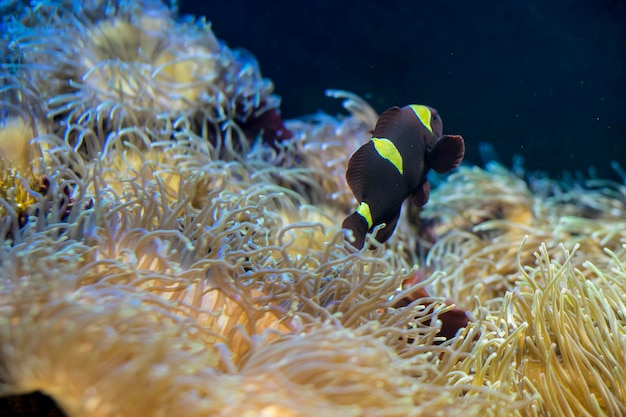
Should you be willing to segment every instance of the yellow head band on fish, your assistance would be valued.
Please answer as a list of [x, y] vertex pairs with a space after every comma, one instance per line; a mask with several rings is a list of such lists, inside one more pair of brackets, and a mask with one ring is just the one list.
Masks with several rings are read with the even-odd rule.
[[389, 139], [383, 138], [372, 138], [372, 141], [377, 152], [381, 157], [390, 161], [399, 172], [401, 174], [403, 174], [403, 161], [402, 157], [400, 153], [393, 143]]
[[433, 133], [431, 125], [431, 118], [432, 114], [430, 108], [424, 105], [410, 105], [410, 107], [414, 112], [423, 125], [432, 133]]

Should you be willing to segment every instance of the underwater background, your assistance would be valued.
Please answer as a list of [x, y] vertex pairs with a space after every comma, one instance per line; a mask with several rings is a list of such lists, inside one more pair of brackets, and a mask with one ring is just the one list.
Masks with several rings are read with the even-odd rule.
[[462, 132], [466, 140], [466, 162], [484, 163], [479, 151], [479, 143], [490, 142], [503, 163], [510, 165], [514, 154], [523, 155], [527, 169], [548, 171], [552, 176], [560, 176], [563, 170], [585, 172], [593, 165], [602, 177], [615, 176], [609, 161], [618, 160], [623, 166], [626, 149], [626, 23], [626, 2], [619, 0], [573, 0], [554, 2], [534, 0], [520, 2], [483, 0], [467, 2], [429, 0], [410, 2], [342, 1], [327, 0], [298, 3], [282, 0], [266, 3], [249, 0], [236, 0], [228, 2], [180, 2], [181, 11], [205, 16], [228, 45], [249, 48], [263, 65], [264, 75], [275, 81], [277, 94], [283, 98], [283, 116], [290, 118], [318, 111], [339, 111], [337, 103], [324, 97], [325, 88], [344, 89], [363, 96], [380, 112], [393, 105], [404, 105], [415, 102], [428, 104], [438, 109], [449, 132]]

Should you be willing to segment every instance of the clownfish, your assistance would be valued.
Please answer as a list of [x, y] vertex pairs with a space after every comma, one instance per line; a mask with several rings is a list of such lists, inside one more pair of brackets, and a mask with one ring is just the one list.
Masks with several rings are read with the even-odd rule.
[[437, 111], [431, 107], [413, 104], [401, 108], [395, 106], [382, 113], [377, 122], [371, 140], [359, 148], [350, 158], [346, 173], [346, 180], [359, 204], [356, 210], [343, 221], [342, 228], [351, 230], [354, 240], [351, 244], [358, 249], [363, 248], [366, 234], [375, 227], [385, 222], [384, 228], [378, 230], [376, 240], [383, 243], [390, 237], [396, 226], [404, 200], [408, 198], [414, 205], [421, 207], [428, 201], [430, 188], [426, 175], [430, 168], [441, 174], [447, 172], [458, 166], [463, 158], [465, 149], [463, 137], [456, 135], [443, 135], [442, 121]]

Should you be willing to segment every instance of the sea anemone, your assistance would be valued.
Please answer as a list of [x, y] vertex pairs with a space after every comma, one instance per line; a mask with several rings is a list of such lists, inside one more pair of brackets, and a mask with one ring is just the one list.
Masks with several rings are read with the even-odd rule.
[[[156, 2], [147, 2], [142, 5], [80, 9], [71, 14], [62, 4], [46, 3], [40, 4], [36, 14], [48, 16], [37, 25], [29, 26], [19, 21], [11, 22], [10, 31], [15, 36], [9, 46], [18, 63], [8, 67], [36, 86], [38, 96], [45, 105], [46, 115], [58, 128], [55, 132], [75, 148], [100, 149], [112, 134], [126, 128], [135, 128], [137, 134], [159, 133], [167, 139], [181, 130], [200, 135], [221, 149], [223, 141], [231, 140], [236, 153], [244, 152], [257, 135], [263, 133], [266, 141], [283, 140], [291, 136], [282, 126], [278, 113], [279, 99], [272, 95], [273, 86], [270, 81], [261, 77], [257, 63], [251, 54], [241, 50], [232, 50], [217, 40], [208, 24], [202, 21], [187, 23], [173, 20], [173, 12]], [[241, 124], [240, 128], [231, 131], [233, 124]]]
[[18, 171], [25, 171], [30, 167], [31, 161], [36, 160], [35, 150], [30, 142], [38, 134], [34, 133], [40, 130], [36, 127], [20, 118], [6, 118], [0, 126], [0, 158], [8, 169], [14, 169]]
[[[3, 220], [4, 226], [4, 233], [14, 233], [17, 227], [23, 227], [29, 216], [39, 210], [38, 203], [48, 191], [50, 183], [44, 172], [43, 166], [44, 162], [42, 147], [35, 140], [38, 129], [36, 122], [25, 122], [21, 117], [8, 117], [4, 120], [0, 120], [0, 197], [3, 203], [0, 209], [0, 216]], [[39, 124], [39, 129], [43, 130]]]
[[626, 332], [626, 287], [624, 283], [624, 266], [620, 260], [623, 255], [623, 249], [617, 254], [606, 249], [605, 254], [613, 268], [604, 272], [588, 261], [575, 268], [575, 253], [581, 247], [576, 245], [569, 252], [564, 249], [565, 259], [562, 263], [551, 260], [545, 245], [536, 254], [538, 267], [523, 272], [520, 276], [519, 291], [512, 296], [509, 323], [529, 323], [516, 360], [523, 378], [519, 389], [540, 393], [540, 399], [537, 409], [551, 415], [618, 415], [626, 412], [626, 395], [622, 388], [626, 382], [621, 370], [626, 362], [626, 344], [623, 336]]

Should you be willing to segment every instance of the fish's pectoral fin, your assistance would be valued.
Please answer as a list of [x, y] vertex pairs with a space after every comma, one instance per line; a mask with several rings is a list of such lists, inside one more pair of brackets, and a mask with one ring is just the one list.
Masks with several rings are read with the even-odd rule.
[[459, 135], [444, 135], [436, 142], [432, 149], [427, 155], [430, 167], [438, 173], [445, 173], [457, 167], [460, 163], [464, 156], [465, 148], [463, 138]]
[[365, 237], [368, 230], [368, 226], [367, 222], [364, 217], [357, 212], [354, 212], [345, 219], [342, 224], [342, 229], [352, 230], [353, 239], [354, 239], [351, 243], [355, 248], [360, 250], [364, 245]]
[[396, 227], [399, 217], [400, 211], [393, 218], [386, 222], [385, 226], [378, 230], [375, 237], [377, 241], [381, 243], [385, 243], [389, 239], [393, 233]]
[[371, 169], [372, 161], [380, 157], [372, 141], [369, 142], [361, 146], [350, 158], [346, 172], [346, 180], [356, 199], [360, 202], [363, 198], [364, 192], [367, 185], [367, 179], [371, 177]]
[[421, 207], [425, 205], [429, 198], [430, 188], [430, 184], [427, 179], [414, 193], [409, 196], [410, 201], [413, 205], [417, 207]]
[[381, 114], [377, 122], [373, 132], [373, 137], [384, 137], [383, 131], [388, 124], [397, 122], [397, 116], [401, 109], [399, 106], [395, 106], [388, 109]]

